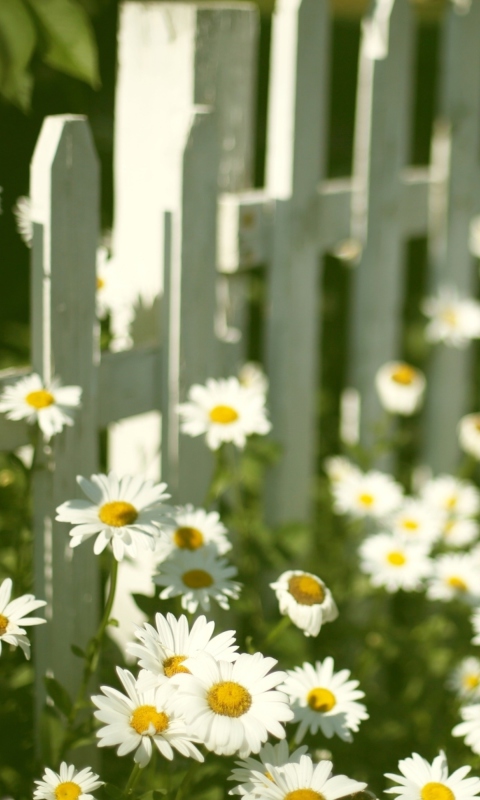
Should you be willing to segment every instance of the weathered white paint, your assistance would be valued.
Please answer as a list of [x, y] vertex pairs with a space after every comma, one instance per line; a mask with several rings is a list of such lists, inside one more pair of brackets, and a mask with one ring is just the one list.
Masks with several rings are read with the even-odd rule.
[[[469, 250], [469, 233], [471, 220], [480, 211], [480, 198], [478, 192], [478, 147], [480, 136], [480, 51], [478, 44], [480, 33], [480, 5], [474, 2], [467, 14], [459, 14], [453, 6], [446, 14], [443, 45], [441, 57], [440, 116], [432, 149], [432, 168], [436, 181], [432, 188], [431, 207], [430, 254], [431, 267], [430, 288], [433, 293], [443, 284], [453, 284], [466, 296], [475, 295], [477, 287], [476, 262]], [[460, 417], [472, 409], [470, 394], [472, 359], [472, 350], [460, 351], [437, 344], [432, 353], [429, 374], [429, 392], [424, 416], [426, 428], [425, 456], [435, 472], [453, 469], [459, 457], [457, 426]]]
[[69, 650], [72, 643], [83, 648], [96, 629], [98, 616], [99, 590], [96, 558], [90, 547], [81, 547], [74, 554], [70, 546], [67, 526], [54, 521], [55, 507], [67, 499], [78, 496], [75, 474], [94, 471], [97, 463], [97, 398], [96, 367], [98, 352], [95, 312], [96, 251], [98, 240], [99, 200], [99, 181], [97, 160], [87, 121], [81, 117], [58, 116], [46, 118], [32, 159], [31, 174], [32, 215], [34, 220], [32, 295], [32, 368], [47, 380], [54, 374], [64, 383], [82, 386], [82, 406], [76, 416], [75, 425], [55, 437], [50, 446], [40, 446], [39, 469], [34, 473], [33, 490], [35, 561], [35, 594], [48, 600], [47, 614], [48, 624], [36, 629], [36, 700], [38, 714], [44, 697], [43, 677], [48, 669], [74, 696], [78, 688], [83, 663]]
[[[404, 232], [401, 225], [402, 203], [402, 171], [407, 165], [410, 136], [412, 64], [414, 36], [412, 12], [409, 0], [396, 0], [393, 5], [387, 1], [374, 5], [371, 18], [365, 21], [360, 53], [354, 170], [355, 190], [352, 199], [352, 234], [363, 242], [362, 254], [354, 274], [354, 287], [351, 336], [351, 378], [361, 397], [361, 436], [364, 442], [372, 439], [372, 425], [380, 410], [374, 382], [375, 374], [381, 364], [398, 356], [400, 317], [403, 289], [403, 259]], [[372, 47], [372, 30], [382, 46]]]

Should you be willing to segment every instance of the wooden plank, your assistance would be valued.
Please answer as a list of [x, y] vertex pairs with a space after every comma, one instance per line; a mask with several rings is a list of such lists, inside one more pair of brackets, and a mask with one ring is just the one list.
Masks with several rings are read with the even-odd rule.
[[[164, 413], [176, 415], [174, 402], [178, 398], [183, 401], [189, 388], [196, 383], [204, 383], [208, 377], [217, 377], [219, 367], [219, 344], [214, 330], [216, 302], [216, 234], [218, 149], [216, 121], [213, 114], [204, 108], [196, 111], [192, 117], [190, 133], [185, 146], [183, 170], [182, 208], [173, 224], [171, 267], [169, 280], [170, 294], [166, 301], [170, 336], [169, 365], [167, 377], [168, 405]], [[178, 422], [170, 419], [168, 440], [164, 444], [164, 451], [168, 443], [171, 449], [165, 456], [171, 466], [169, 473], [169, 487], [176, 502], [202, 504], [211, 477], [213, 460], [202, 437], [193, 438], [181, 434], [173, 435], [178, 429]]]
[[366, 443], [372, 439], [372, 427], [381, 409], [376, 393], [374, 377], [381, 364], [398, 356], [402, 296], [403, 234], [401, 222], [402, 204], [401, 174], [407, 163], [410, 134], [412, 63], [414, 37], [412, 11], [408, 0], [380, 0], [364, 23], [360, 57], [355, 139], [354, 176], [356, 190], [352, 198], [352, 236], [363, 243], [362, 255], [355, 271], [351, 337], [351, 382], [361, 396], [361, 437]]
[[269, 275], [269, 313], [267, 336], [267, 370], [270, 381], [269, 398], [274, 436], [283, 447], [283, 457], [271, 476], [267, 492], [268, 517], [274, 523], [308, 516], [315, 468], [316, 395], [318, 388], [318, 313], [320, 270], [317, 240], [317, 187], [323, 176], [324, 167], [330, 25], [328, 3], [323, 0], [282, 0], [273, 17], [270, 98], [268, 124], [267, 191], [278, 202], [274, 231], [273, 258]]
[[155, 344], [117, 353], [103, 353], [99, 368], [98, 382], [99, 396], [98, 421], [99, 428], [105, 428], [111, 423], [160, 408], [160, 389], [161, 379], [160, 375], [161, 353]]
[[95, 362], [98, 358], [95, 312], [95, 277], [99, 211], [99, 183], [98, 164], [88, 124], [84, 118], [65, 115], [46, 118], [34, 154], [31, 169], [32, 216], [35, 223], [33, 244], [32, 353], [32, 368], [47, 380], [54, 374], [66, 385], [80, 385], [82, 389], [82, 406], [75, 418], [75, 424], [53, 438], [51, 444], [41, 448], [40, 460], [45, 467], [34, 474], [35, 594], [48, 600], [47, 613], [48, 624], [39, 628], [36, 637], [36, 693], [37, 713], [41, 707], [44, 695], [43, 677], [48, 670], [74, 695], [79, 687], [82, 663], [70, 650], [71, 643], [84, 647], [96, 628], [99, 610], [99, 591], [97, 561], [90, 547], [81, 547], [73, 553], [69, 546], [68, 526], [54, 521], [56, 506], [80, 494], [75, 479], [77, 474], [89, 475], [97, 468], [97, 439]]
[[[478, 191], [478, 146], [480, 131], [480, 51], [478, 44], [480, 33], [480, 5], [473, 2], [467, 14], [458, 14], [452, 6], [446, 14], [441, 62], [440, 117], [432, 150], [432, 168], [439, 179], [432, 201], [430, 248], [431, 271], [430, 280], [430, 291], [435, 293], [440, 285], [450, 284], [456, 286], [463, 296], [475, 296], [477, 286], [476, 263], [469, 251], [469, 228], [471, 220], [480, 210]], [[433, 348], [428, 376], [429, 388], [425, 413], [426, 435], [425, 453], [429, 464], [435, 472], [453, 470], [458, 460], [459, 452], [456, 428], [459, 418], [471, 409], [472, 348], [461, 352], [438, 344]]]

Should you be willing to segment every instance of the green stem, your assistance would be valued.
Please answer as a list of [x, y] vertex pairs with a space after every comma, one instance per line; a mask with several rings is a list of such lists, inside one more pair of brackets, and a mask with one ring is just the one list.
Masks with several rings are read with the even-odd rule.
[[140, 766], [137, 764], [135, 764], [130, 775], [124, 790], [124, 797], [127, 798], [132, 792], [140, 776], [141, 770]]
[[104, 612], [98, 629], [95, 635], [90, 641], [87, 647], [86, 654], [86, 661], [83, 673], [82, 682], [75, 701], [69, 716], [69, 726], [73, 725], [77, 714], [83, 704], [90, 680], [97, 667], [101, 646], [111, 614], [115, 596], [118, 572], [118, 562], [112, 554], [109, 591], [105, 606]]
[[285, 630], [289, 627], [291, 623], [291, 619], [288, 615], [284, 615], [277, 624], [270, 632], [267, 636], [264, 641], [264, 646], [271, 643], [273, 641]]

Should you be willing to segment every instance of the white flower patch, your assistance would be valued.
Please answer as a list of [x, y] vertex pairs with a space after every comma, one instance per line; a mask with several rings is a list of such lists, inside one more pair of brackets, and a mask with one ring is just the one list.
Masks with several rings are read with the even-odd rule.
[[461, 449], [468, 454], [472, 455], [475, 459], [480, 460], [480, 414], [474, 413], [462, 417], [458, 425], [458, 436]]
[[399, 761], [398, 767], [402, 775], [386, 773], [386, 777], [399, 784], [386, 790], [387, 793], [395, 794], [403, 800], [445, 800], [473, 800], [480, 792], [480, 780], [476, 778], [464, 778], [470, 771], [470, 767], [464, 766], [454, 772], [449, 777], [447, 761], [444, 752], [441, 751], [431, 764], [419, 755], [415, 753], [410, 757]]
[[415, 413], [421, 406], [426, 385], [425, 376], [421, 371], [403, 362], [387, 362], [376, 372], [375, 383], [380, 401], [384, 409], [391, 413], [409, 416]]
[[429, 319], [425, 332], [426, 339], [432, 343], [442, 342], [447, 345], [459, 348], [465, 348], [471, 340], [480, 337], [480, 305], [476, 300], [469, 298], [462, 298], [455, 287], [445, 286], [440, 289], [437, 296], [428, 298], [423, 302], [422, 311]]
[[254, 774], [260, 772], [271, 778], [266, 765], [282, 767], [289, 763], [299, 763], [301, 756], [306, 754], [307, 746], [301, 746], [290, 754], [288, 744], [284, 739], [274, 745], [268, 742], [261, 748], [257, 759], [249, 757], [242, 761], [236, 761], [237, 768], [234, 768], [229, 780], [235, 781], [239, 784], [229, 791], [229, 795], [252, 795], [260, 798], [263, 794], [263, 787]]
[[471, 700], [480, 699], [480, 660], [474, 657], [467, 657], [461, 661], [459, 665], [451, 672], [447, 682], [447, 687], [454, 691], [459, 698]]
[[63, 428], [74, 424], [74, 411], [80, 407], [82, 389], [78, 386], [62, 386], [57, 378], [53, 379], [51, 383], [44, 383], [38, 374], [32, 374], [6, 386], [0, 396], [0, 411], [5, 413], [8, 419], [17, 421], [24, 420], [29, 424], [38, 424], [47, 441], [56, 434], [61, 432]]
[[114, 688], [106, 686], [100, 687], [104, 695], [97, 695], [90, 698], [99, 710], [95, 712], [95, 717], [106, 724], [96, 732], [99, 747], [118, 745], [117, 753], [120, 757], [135, 750], [134, 760], [142, 769], [150, 762], [154, 744], [163, 757], [169, 760], [173, 760], [175, 748], [182, 756], [202, 761], [203, 757], [193, 742], [199, 741], [187, 730], [184, 719], [179, 713], [174, 701], [176, 687], [166, 678], [163, 684], [147, 691], [141, 691], [131, 673], [118, 667], [117, 672], [126, 692], [126, 696]]
[[162, 561], [177, 549], [194, 551], [205, 546], [211, 546], [216, 549], [219, 555], [223, 555], [230, 550], [232, 546], [227, 537], [228, 531], [221, 521], [217, 511], [207, 512], [202, 509], [196, 509], [190, 505], [183, 507], [174, 511], [171, 516], [174, 524], [165, 528], [166, 536], [157, 541], [156, 553]]
[[223, 609], [229, 609], [229, 598], [238, 599], [242, 586], [237, 582], [231, 580], [237, 573], [237, 569], [228, 563], [226, 559], [218, 558], [214, 549], [210, 547], [204, 547], [195, 551], [177, 549], [164, 561], [159, 566], [160, 573], [154, 577], [154, 581], [157, 585], [166, 587], [160, 592], [160, 598], [164, 599], [181, 595], [181, 607], [191, 613], [195, 613], [199, 605], [205, 611], [210, 610], [210, 600], [214, 599]]
[[171, 496], [165, 493], [166, 483], [157, 484], [152, 480], [137, 476], [124, 476], [119, 478], [112, 472], [107, 475], [92, 475], [90, 480], [81, 476], [77, 476], [77, 482], [89, 500], [68, 500], [57, 508], [56, 520], [74, 525], [70, 531], [71, 540], [70, 547], [76, 547], [90, 537], [95, 536], [94, 553], [99, 554], [111, 543], [114, 556], [120, 562], [126, 554], [134, 557], [137, 553], [137, 546], [147, 546], [153, 551], [159, 538], [165, 536], [161, 526], [170, 521], [170, 508], [163, 503]]
[[34, 782], [37, 787], [34, 791], [33, 796], [34, 800], [94, 800], [93, 791], [104, 785], [103, 781], [98, 780], [99, 776], [91, 771], [89, 767], [77, 771], [74, 765], [67, 765], [66, 762], [61, 762], [59, 774], [46, 767], [42, 780]]
[[232, 442], [239, 448], [245, 447], [247, 437], [252, 434], [264, 435], [270, 431], [271, 425], [266, 416], [265, 396], [254, 389], [243, 387], [235, 376], [228, 379], [215, 380], [211, 379], [207, 380], [206, 386], [196, 384], [189, 389], [188, 402], [179, 405], [177, 410], [181, 418], [181, 431], [194, 437], [202, 434], [206, 434], [206, 443], [210, 449], [217, 450], [223, 442]]
[[215, 625], [213, 621], [207, 622], [204, 615], [197, 617], [190, 630], [188, 621], [184, 615], [177, 618], [169, 612], [166, 617], [158, 612], [155, 617], [155, 628], [147, 623], [136, 628], [135, 635], [141, 643], [133, 643], [126, 645], [127, 652], [138, 659], [138, 664], [147, 674], [141, 673], [138, 684], [142, 686], [152, 685], [178, 674], [188, 674], [189, 670], [184, 665], [185, 659], [192, 659], [202, 652], [207, 652], [217, 660], [233, 661], [238, 657], [234, 631], [227, 631], [213, 636]]
[[360, 478], [362, 474], [361, 470], [348, 459], [342, 456], [333, 456], [325, 459], [324, 464], [324, 468], [329, 480], [333, 483], [340, 483], [351, 479], [355, 480]]
[[186, 718], [189, 729], [209, 750], [221, 755], [232, 755], [237, 752], [243, 759], [251, 753], [258, 753], [269, 734], [281, 739], [285, 737], [284, 723], [293, 719], [293, 713], [288, 705], [286, 695], [275, 688], [285, 679], [285, 673], [280, 671], [270, 672], [277, 662], [274, 658], [264, 657], [258, 652], [253, 655], [241, 654], [234, 663], [219, 661], [205, 653], [186, 663], [191, 673], [178, 678], [178, 690], [173, 699], [179, 710]]
[[470, 482], [458, 479], [450, 475], [441, 475], [426, 482], [421, 491], [421, 497], [429, 507], [435, 510], [446, 513], [455, 518], [467, 518], [476, 516], [480, 510], [480, 493]]
[[33, 231], [33, 223], [31, 217], [31, 201], [29, 197], [25, 196], [18, 197], [12, 210], [15, 220], [17, 230], [21, 238], [28, 248], [32, 247]]
[[411, 543], [419, 542], [430, 546], [440, 538], [445, 519], [445, 514], [439, 511], [433, 510], [424, 502], [415, 498], [409, 497], [404, 500], [399, 510], [395, 512], [388, 521], [389, 526], [394, 534]]
[[465, 547], [475, 542], [478, 537], [480, 529], [478, 524], [475, 520], [468, 518], [458, 518], [450, 517], [444, 524], [442, 531], [442, 537], [443, 543], [449, 547]]
[[247, 362], [239, 370], [238, 376], [240, 384], [245, 387], [256, 391], [261, 395], [265, 396], [268, 391], [269, 382], [260, 364], [253, 362]]
[[317, 636], [323, 623], [332, 621], [338, 617], [338, 611], [330, 591], [322, 580], [316, 575], [298, 570], [283, 572], [277, 580], [269, 585], [275, 590], [281, 614], [288, 615], [294, 624], [304, 632], [305, 636]]
[[348, 514], [354, 517], [362, 518], [366, 517], [383, 518], [391, 514], [400, 507], [403, 497], [403, 489], [388, 475], [378, 471], [371, 471], [351, 478], [333, 483], [332, 488], [335, 511], [340, 514]]
[[475, 558], [466, 553], [440, 555], [433, 561], [433, 572], [427, 590], [427, 595], [430, 599], [447, 601], [457, 599], [470, 603], [475, 604], [480, 602], [480, 586], [478, 565]]
[[25, 627], [42, 624], [47, 621], [43, 618], [27, 616], [32, 612], [46, 605], [46, 601], [37, 599], [31, 594], [23, 595], [11, 601], [12, 579], [6, 578], [0, 586], [0, 654], [2, 647], [2, 641], [15, 647], [20, 646], [26, 658], [30, 659], [30, 643], [25, 631]]
[[431, 562], [428, 556], [429, 550], [429, 545], [421, 542], [408, 542], [403, 538], [392, 534], [380, 533], [366, 538], [359, 548], [362, 571], [369, 575], [372, 585], [385, 588], [388, 592], [395, 592], [401, 589], [408, 591], [417, 591], [421, 589], [425, 578], [431, 574], [432, 568]]
[[[460, 711], [462, 722], [455, 726], [452, 731], [452, 735], [456, 737], [464, 737], [466, 745], [470, 747], [475, 754], [480, 754], [480, 703], [468, 705], [461, 708]], [[477, 788], [476, 786], [475, 795], [480, 794], [480, 780]]]
[[263, 800], [335, 800], [361, 791], [366, 788], [366, 784], [351, 779], [344, 775], [338, 775], [331, 777], [333, 766], [331, 761], [321, 761], [315, 765], [309, 755], [302, 755], [298, 764], [294, 763], [279, 767], [268, 765], [268, 776], [258, 774], [259, 780], [262, 784], [262, 792], [261, 796]]
[[328, 656], [323, 662], [317, 661], [314, 666], [308, 663], [287, 671], [287, 677], [284, 684], [280, 687], [288, 695], [294, 711], [294, 722], [300, 722], [294, 740], [301, 742], [308, 730], [314, 736], [320, 729], [327, 738], [332, 738], [335, 734], [345, 741], [352, 741], [352, 732], [358, 731], [360, 722], [369, 716], [364, 705], [355, 701], [365, 696], [358, 688], [359, 683], [355, 680], [348, 680], [351, 672], [344, 670], [334, 673], [334, 660]]

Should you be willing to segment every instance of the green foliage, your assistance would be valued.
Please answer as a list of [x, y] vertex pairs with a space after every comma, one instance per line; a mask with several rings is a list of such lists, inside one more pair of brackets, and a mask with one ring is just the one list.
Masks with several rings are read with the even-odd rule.
[[30, 107], [33, 84], [33, 73], [32, 60], [36, 52], [44, 63], [62, 72], [86, 82], [94, 88], [98, 88], [100, 83], [98, 68], [97, 50], [92, 27], [87, 12], [78, 0], [9, 0], [0, 4], [0, 95], [6, 100], [18, 106], [25, 111]]

